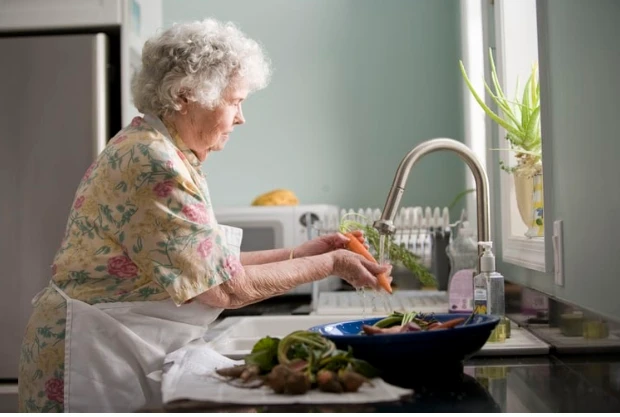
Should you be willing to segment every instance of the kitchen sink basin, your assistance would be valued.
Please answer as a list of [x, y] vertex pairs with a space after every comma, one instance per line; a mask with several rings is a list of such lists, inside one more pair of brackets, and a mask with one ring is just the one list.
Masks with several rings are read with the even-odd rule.
[[240, 359], [251, 351], [252, 347], [260, 338], [268, 336], [281, 338], [297, 330], [304, 330], [318, 325], [350, 320], [356, 318], [349, 315], [337, 315], [333, 316], [319, 315], [292, 315], [288, 316], [266, 316], [230, 317], [225, 319], [207, 332], [206, 338], [214, 349], [225, 356], [235, 359]]
[[[285, 316], [242, 316], [226, 318], [208, 331], [205, 337], [211, 347], [219, 353], [232, 359], [241, 359], [250, 352], [255, 343], [261, 338], [268, 336], [281, 338], [297, 330], [305, 330], [318, 325], [359, 319], [359, 316], [345, 315], [289, 315]], [[519, 327], [513, 323], [510, 338], [500, 343], [486, 343], [476, 356], [534, 355], [544, 355], [549, 353], [549, 345], [542, 341], [526, 330]], [[380, 317], [384, 316], [382, 313], [377, 315], [368, 315], [364, 318]]]

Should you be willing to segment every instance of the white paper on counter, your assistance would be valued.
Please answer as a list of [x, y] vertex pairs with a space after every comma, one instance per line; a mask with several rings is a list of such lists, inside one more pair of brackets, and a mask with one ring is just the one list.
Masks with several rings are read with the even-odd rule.
[[374, 387], [365, 384], [355, 393], [343, 393], [339, 394], [327, 393], [314, 389], [303, 395], [294, 396], [277, 394], [267, 387], [252, 389], [235, 387], [222, 381], [221, 377], [214, 373], [216, 369], [233, 366], [243, 362], [235, 361], [223, 356], [204, 344], [186, 346], [168, 355], [165, 360], [164, 372], [162, 376], [162, 394], [164, 403], [182, 399], [232, 404], [253, 404], [257, 405], [278, 404], [337, 404], [348, 403], [355, 404], [396, 401], [405, 396], [413, 393], [413, 391], [391, 385], [378, 378], [372, 380]]

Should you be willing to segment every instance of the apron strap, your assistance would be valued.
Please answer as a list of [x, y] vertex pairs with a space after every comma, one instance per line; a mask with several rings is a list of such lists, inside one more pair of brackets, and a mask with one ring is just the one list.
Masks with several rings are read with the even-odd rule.
[[57, 291], [67, 302], [70, 301], [71, 298], [62, 290], [53, 282], [51, 282], [51, 287]]

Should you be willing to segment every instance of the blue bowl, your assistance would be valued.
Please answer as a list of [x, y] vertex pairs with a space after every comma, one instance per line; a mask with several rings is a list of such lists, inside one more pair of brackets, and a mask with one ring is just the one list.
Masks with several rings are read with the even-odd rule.
[[[316, 332], [335, 343], [339, 349], [346, 350], [351, 347], [355, 357], [367, 361], [383, 374], [398, 375], [409, 369], [420, 375], [430, 373], [460, 371], [464, 360], [469, 358], [482, 348], [499, 322], [500, 317], [488, 315], [476, 315], [466, 324], [459, 325], [451, 329], [376, 335], [367, 335], [361, 334], [363, 324], [371, 325], [384, 318], [380, 317], [326, 324], [313, 327], [308, 330]], [[434, 314], [435, 318], [442, 322], [457, 318], [469, 318], [470, 314]]]

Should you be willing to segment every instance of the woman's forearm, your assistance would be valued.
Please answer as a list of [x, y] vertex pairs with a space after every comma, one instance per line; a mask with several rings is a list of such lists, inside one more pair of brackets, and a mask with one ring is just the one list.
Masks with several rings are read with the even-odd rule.
[[240, 260], [241, 264], [245, 266], [250, 265], [260, 265], [268, 263], [280, 262], [281, 261], [288, 260], [292, 249], [282, 248], [280, 249], [264, 250], [260, 251], [244, 252], [240, 253]]
[[197, 299], [201, 302], [214, 307], [236, 309], [287, 292], [300, 285], [330, 276], [333, 270], [333, 257], [329, 254], [323, 254], [312, 257], [295, 259], [291, 261], [274, 263], [266, 265], [249, 265], [244, 267], [244, 271], [232, 279], [199, 295]]

